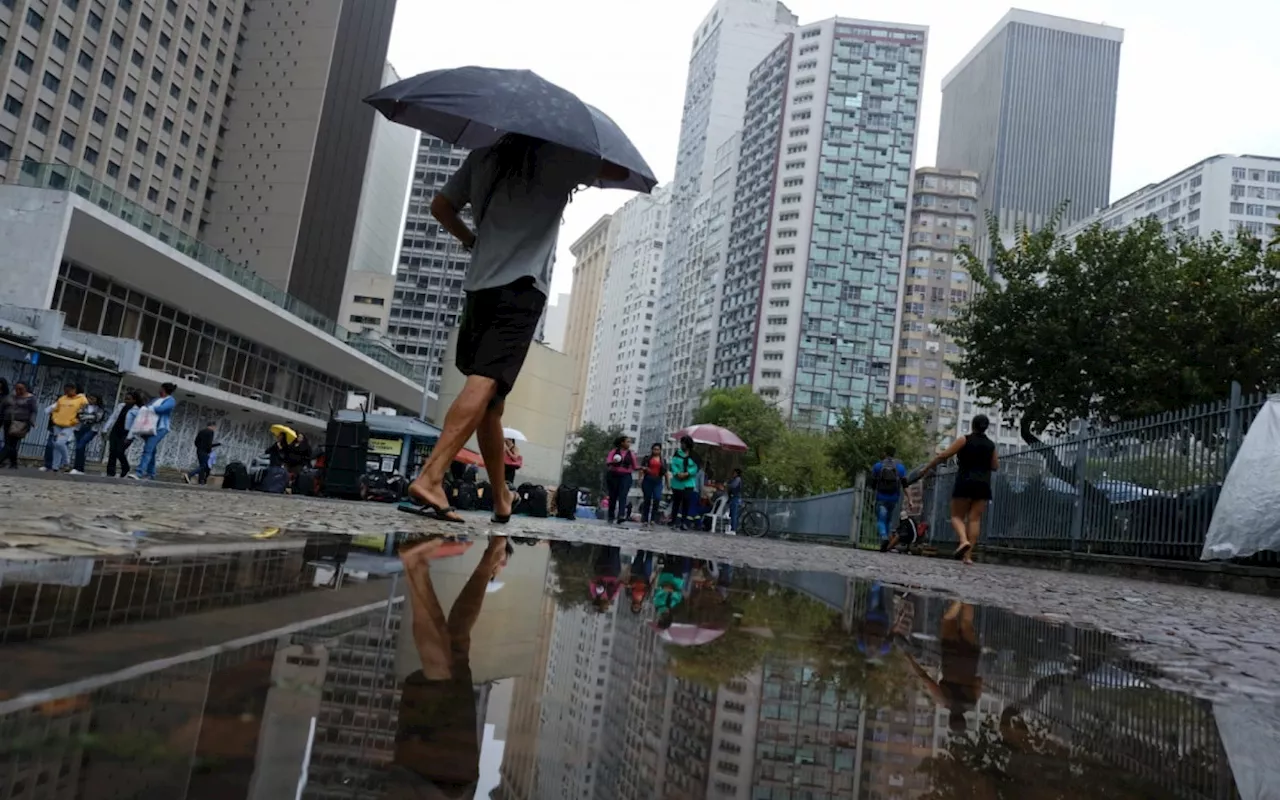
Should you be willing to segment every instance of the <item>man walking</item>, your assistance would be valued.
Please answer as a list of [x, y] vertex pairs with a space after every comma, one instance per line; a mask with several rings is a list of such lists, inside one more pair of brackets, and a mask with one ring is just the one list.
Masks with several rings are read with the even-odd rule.
[[197, 464], [196, 468], [186, 473], [183, 480], [189, 485], [193, 477], [198, 477], [198, 483], [202, 486], [207, 484], [211, 469], [211, 457], [213, 449], [219, 444], [214, 442], [216, 430], [216, 422], [210, 421], [202, 430], [197, 433], [194, 442], [196, 452]]
[[[467, 381], [445, 416], [443, 430], [431, 455], [407, 491], [413, 504], [401, 508], [428, 513], [432, 518], [452, 522], [464, 521], [450, 505], [442, 481], [452, 462], [474, 433], [490, 477], [504, 475], [505, 457], [502, 418], [505, 402], [523, 366], [545, 304], [562, 214], [571, 194], [580, 186], [600, 179], [623, 180], [630, 172], [569, 148], [526, 136], [507, 134], [494, 145], [473, 150], [430, 205], [433, 216], [472, 254], [464, 286], [467, 295], [459, 329], [456, 365]], [[512, 494], [503, 481], [493, 479], [494, 523], [508, 523], [512, 512]], [[474, 232], [462, 218], [461, 211], [470, 204], [476, 227]]]
[[897, 508], [901, 495], [903, 483], [907, 475], [905, 466], [895, 458], [896, 450], [891, 446], [885, 448], [882, 459], [872, 467], [872, 483], [876, 492], [875, 508], [877, 529], [881, 544], [881, 552], [887, 552], [890, 547], [890, 528], [893, 512]]

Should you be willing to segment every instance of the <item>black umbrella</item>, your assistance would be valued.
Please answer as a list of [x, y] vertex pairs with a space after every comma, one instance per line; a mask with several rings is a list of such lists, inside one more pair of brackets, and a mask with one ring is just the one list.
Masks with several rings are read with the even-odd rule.
[[427, 72], [384, 87], [364, 100], [392, 121], [424, 131], [443, 140], [470, 149], [492, 145], [505, 133], [521, 134], [549, 141], [599, 158], [631, 171], [624, 181], [599, 181], [600, 186], [648, 192], [658, 183], [650, 167], [618, 126], [603, 112], [529, 70], [507, 70], [470, 66]]

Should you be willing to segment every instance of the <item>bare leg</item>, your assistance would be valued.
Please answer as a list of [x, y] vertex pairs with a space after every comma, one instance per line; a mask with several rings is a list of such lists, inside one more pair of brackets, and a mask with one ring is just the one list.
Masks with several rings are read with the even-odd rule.
[[424, 676], [430, 680], [446, 680], [451, 677], [454, 663], [449, 627], [430, 578], [429, 561], [431, 554], [445, 543], [441, 540], [434, 540], [414, 547], [399, 554], [404, 565], [404, 574], [408, 587], [408, 600], [412, 609], [412, 635], [421, 660]]
[[424, 504], [431, 504], [439, 508], [449, 507], [448, 498], [443, 488], [443, 478], [453, 460], [480, 425], [497, 390], [497, 385], [494, 380], [479, 376], [469, 376], [461, 392], [454, 401], [446, 415], [441, 435], [429, 459], [423, 466], [421, 473], [410, 485], [408, 491], [410, 497]]
[[951, 524], [957, 536], [960, 546], [970, 543], [967, 536], [967, 516], [972, 501], [965, 498], [953, 498], [950, 502], [950, 518]]
[[505, 479], [505, 448], [503, 434], [502, 417], [506, 402], [500, 399], [492, 407], [488, 408], [476, 432], [479, 445], [490, 480], [494, 504], [494, 516], [510, 516], [512, 509], [512, 498]]
[[454, 660], [468, 663], [472, 629], [479, 616], [489, 583], [501, 567], [506, 557], [507, 537], [496, 536], [491, 538], [486, 551], [454, 603], [447, 620]]
[[[968, 541], [972, 544], [976, 544], [979, 539], [981, 520], [989, 501], [985, 500], [973, 500], [968, 513], [966, 525]], [[964, 559], [966, 563], [972, 563], [971, 552]]]

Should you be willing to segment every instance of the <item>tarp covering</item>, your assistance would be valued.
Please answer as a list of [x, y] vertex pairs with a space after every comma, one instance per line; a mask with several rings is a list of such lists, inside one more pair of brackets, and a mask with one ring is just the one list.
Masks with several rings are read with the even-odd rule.
[[1201, 560], [1245, 558], [1264, 551], [1280, 551], [1280, 394], [1269, 398], [1252, 423], [1226, 478], [1207, 533]]
[[1275, 744], [1280, 734], [1280, 715], [1275, 707], [1268, 703], [1242, 700], [1231, 705], [1215, 704], [1214, 713], [1224, 750], [1227, 756], [1241, 800], [1280, 800], [1280, 768], [1276, 767]]

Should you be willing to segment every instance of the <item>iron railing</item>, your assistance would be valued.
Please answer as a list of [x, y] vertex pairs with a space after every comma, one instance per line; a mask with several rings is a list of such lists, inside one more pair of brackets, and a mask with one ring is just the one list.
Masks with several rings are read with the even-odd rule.
[[10, 160], [0, 176], [0, 182], [35, 188], [72, 192], [284, 310], [315, 328], [335, 338], [408, 379], [417, 380], [414, 365], [389, 348], [344, 328], [326, 315], [270, 283], [246, 266], [232, 260], [215, 248], [199, 240], [81, 170], [65, 165]]

